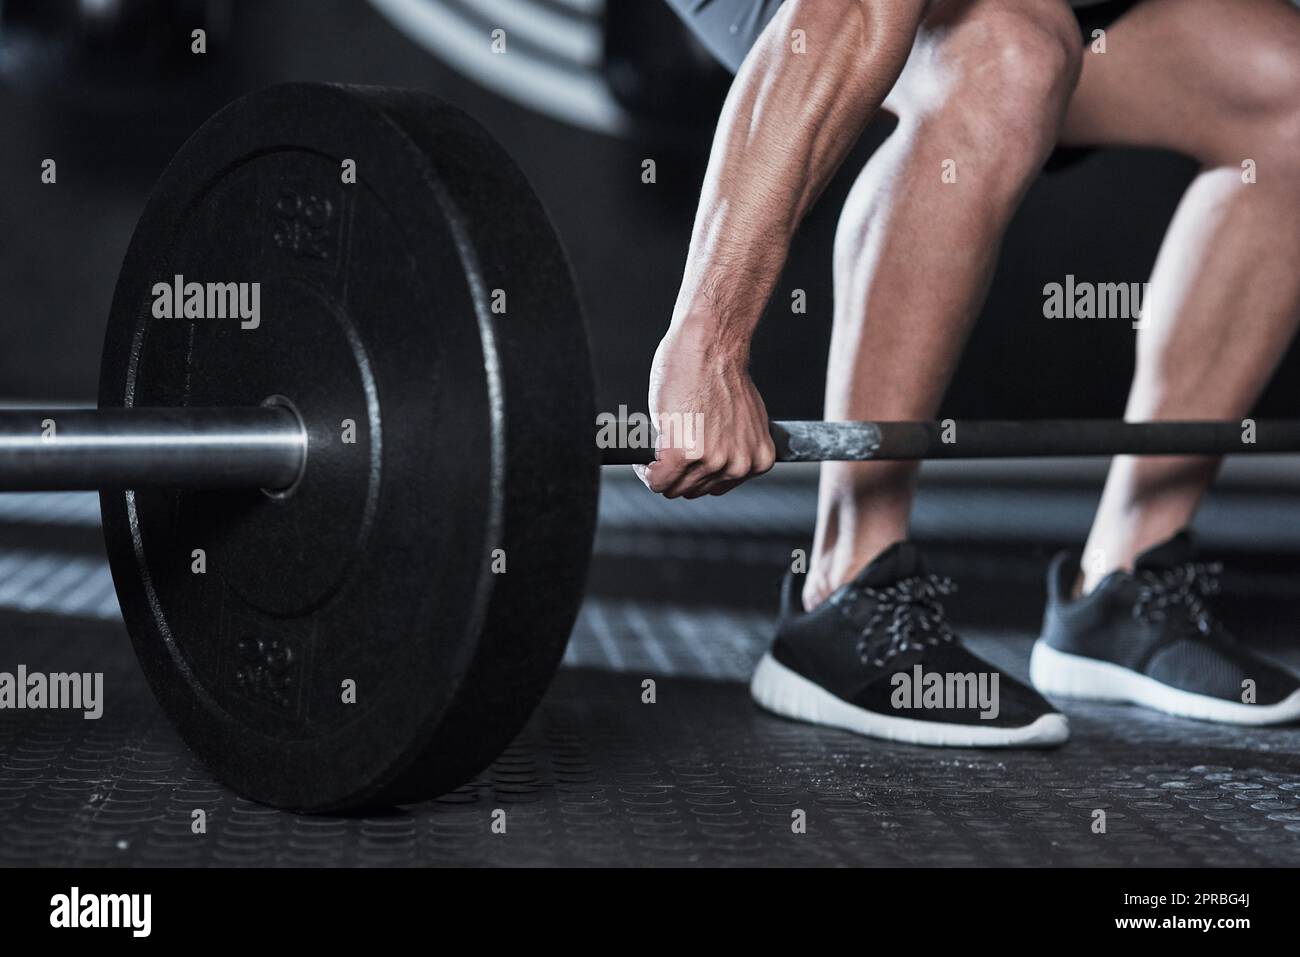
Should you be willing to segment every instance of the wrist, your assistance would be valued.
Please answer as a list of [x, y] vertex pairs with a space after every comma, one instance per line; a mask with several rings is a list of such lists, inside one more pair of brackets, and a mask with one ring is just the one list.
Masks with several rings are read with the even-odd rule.
[[707, 360], [723, 367], [734, 366], [745, 368], [748, 363], [752, 329], [720, 315], [709, 307], [693, 307], [674, 313], [667, 336], [696, 351]]

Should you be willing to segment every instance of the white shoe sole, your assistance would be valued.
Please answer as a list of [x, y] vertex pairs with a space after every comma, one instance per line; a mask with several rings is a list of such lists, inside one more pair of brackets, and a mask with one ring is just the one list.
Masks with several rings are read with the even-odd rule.
[[1069, 737], [1068, 722], [1064, 715], [1057, 713], [1044, 714], [1029, 725], [1017, 728], [982, 727], [883, 715], [854, 706], [779, 663], [768, 653], [759, 663], [750, 684], [751, 697], [763, 708], [788, 718], [846, 730], [870, 737], [911, 744], [954, 747], [1047, 747], [1064, 743]]
[[1300, 718], [1300, 691], [1295, 692], [1282, 701], [1271, 705], [1255, 705], [1235, 702], [1178, 689], [1117, 664], [1058, 651], [1040, 639], [1035, 644], [1031, 655], [1030, 678], [1035, 687], [1044, 695], [1099, 701], [1136, 704], [1172, 715], [1216, 722], [1255, 726], [1285, 723]]

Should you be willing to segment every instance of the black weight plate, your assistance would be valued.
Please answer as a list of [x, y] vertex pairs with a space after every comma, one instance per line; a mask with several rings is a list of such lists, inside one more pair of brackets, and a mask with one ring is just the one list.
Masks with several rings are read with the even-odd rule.
[[[288, 495], [144, 490], [100, 496], [109, 557], [126, 622], [147, 679], [184, 739], [221, 781], [258, 802], [319, 812], [421, 800], [463, 784], [490, 762], [522, 727], [556, 669], [581, 598], [593, 533], [599, 464], [591, 436], [594, 402], [586, 334], [571, 273], [547, 216], [517, 166], [473, 120], [428, 94], [294, 83], [249, 95], [216, 114], [182, 147], [157, 184], [132, 238], [114, 298], [101, 371], [102, 406], [254, 405], [281, 396], [297, 409], [309, 431], [308, 465], [300, 484]], [[153, 287], [178, 275], [199, 283], [260, 282], [261, 325], [245, 330], [238, 319], [154, 318]], [[357, 183], [341, 181], [346, 159], [356, 161]], [[493, 290], [504, 290], [506, 311], [492, 314]], [[206, 573], [192, 571], [194, 550], [206, 553]], [[342, 441], [345, 419], [355, 422], [355, 443]], [[346, 681], [355, 682], [356, 703], [344, 703]]]

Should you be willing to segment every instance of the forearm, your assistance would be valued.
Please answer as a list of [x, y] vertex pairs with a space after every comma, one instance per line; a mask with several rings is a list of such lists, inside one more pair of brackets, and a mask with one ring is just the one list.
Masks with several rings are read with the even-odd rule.
[[[718, 124], [673, 322], [707, 327], [707, 338], [744, 350], [781, 271], [795, 230], [881, 103], [906, 62], [925, 0], [787, 0], [746, 58], [729, 93]], [[797, 45], [795, 31], [804, 31]]]

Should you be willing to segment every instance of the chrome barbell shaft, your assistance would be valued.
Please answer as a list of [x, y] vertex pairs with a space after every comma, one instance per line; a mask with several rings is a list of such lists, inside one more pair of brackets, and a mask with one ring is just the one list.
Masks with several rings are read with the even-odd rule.
[[303, 470], [307, 453], [307, 434], [297, 415], [285, 406], [265, 406], [228, 408], [139, 408], [0, 410], [0, 491], [81, 490], [151, 487], [285, 489], [293, 484]]

